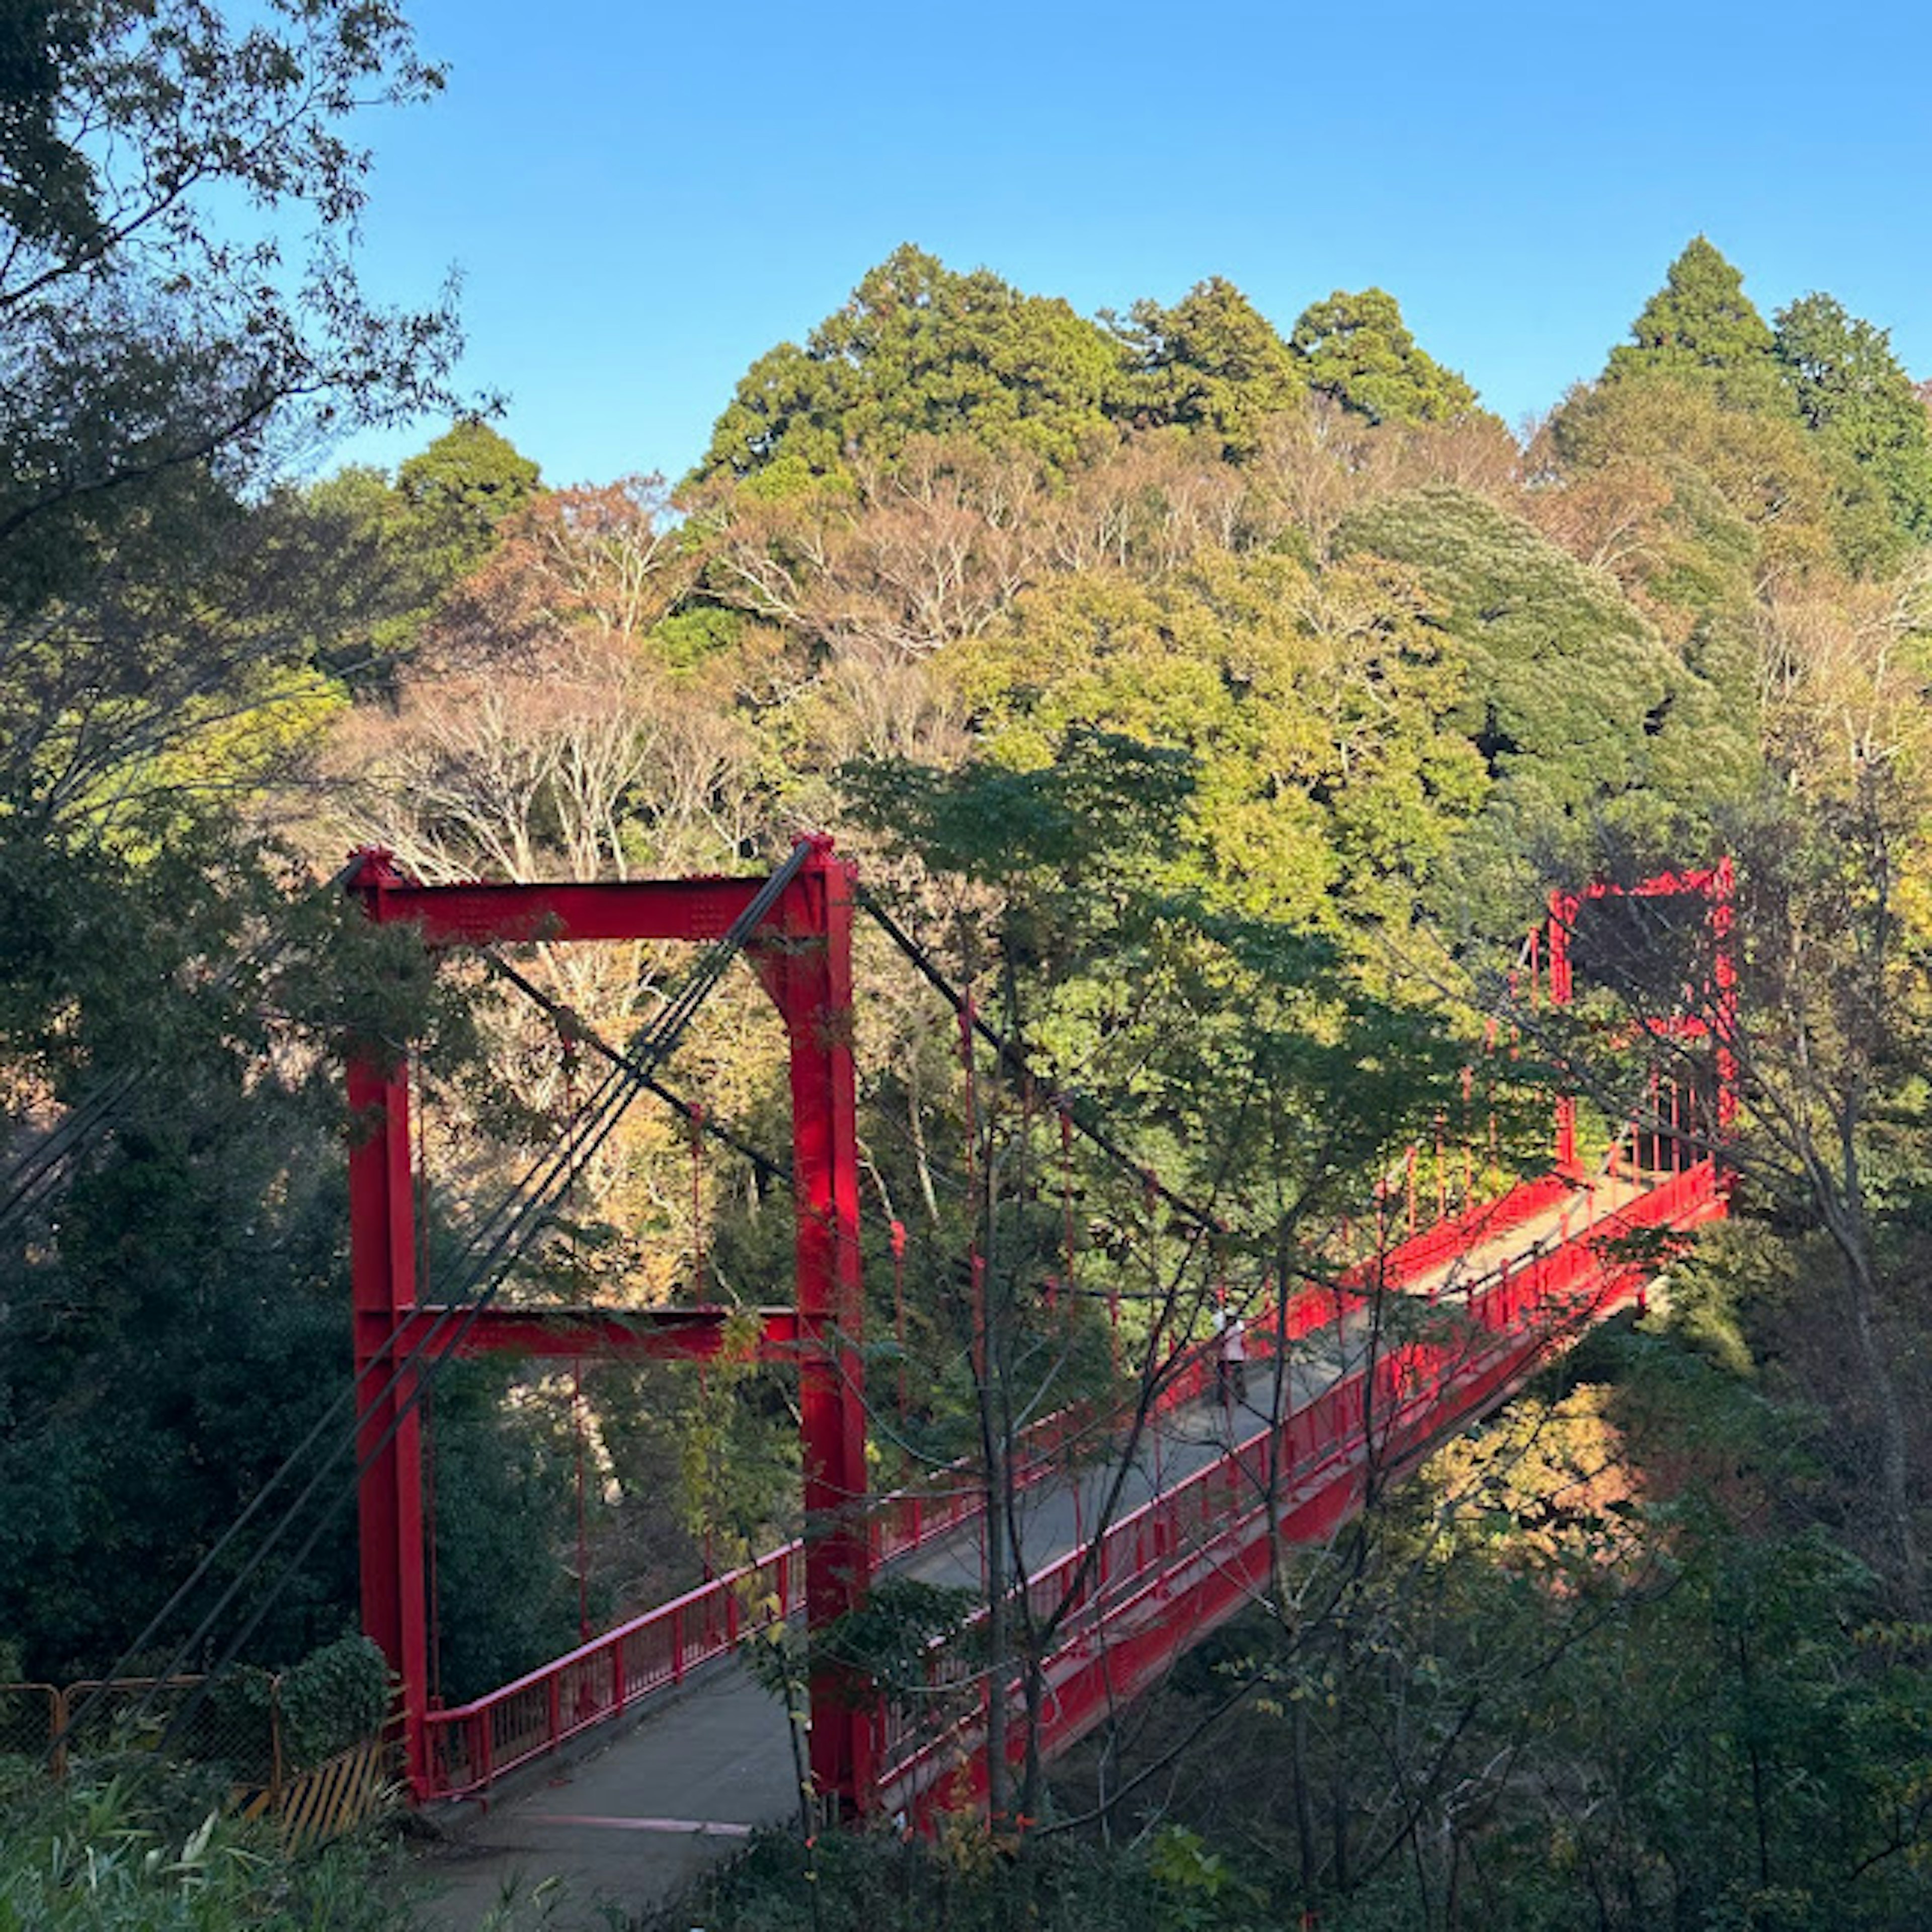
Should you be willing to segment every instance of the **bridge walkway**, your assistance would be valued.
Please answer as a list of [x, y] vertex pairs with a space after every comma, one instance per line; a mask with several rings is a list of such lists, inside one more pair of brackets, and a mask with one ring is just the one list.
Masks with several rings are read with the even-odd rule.
[[[762, 1827], [796, 1816], [799, 1788], [783, 1706], [734, 1658], [724, 1657], [580, 1744], [577, 1755], [531, 1766], [483, 1798], [442, 1804], [436, 1815], [446, 1835], [421, 1861], [434, 1894], [427, 1916], [446, 1932], [472, 1932], [508, 1893], [527, 1899], [540, 1885], [556, 1894], [543, 1924], [555, 1932], [606, 1932], [612, 1909], [636, 1910], [662, 1900]], [[1114, 1514], [1121, 1517], [1226, 1455], [1235, 1434], [1248, 1438], [1264, 1424], [1272, 1363], [1251, 1361], [1247, 1413], [1233, 1419], [1212, 1402], [1177, 1409], [1150, 1425]], [[1423, 1299], [1449, 1296], [1507, 1262], [1583, 1229], [1588, 1220], [1640, 1198], [1647, 1183], [1626, 1177], [1575, 1190], [1493, 1238], [1452, 1254], [1404, 1282], [1404, 1292]], [[1041, 1570], [1090, 1535], [1109, 1475], [1098, 1469], [1040, 1483], [1020, 1498], [1022, 1545], [1030, 1571]], [[1284, 1408], [1296, 1408], [1325, 1390], [1359, 1359], [1364, 1319], [1360, 1315], [1294, 1345]], [[894, 1561], [890, 1570], [938, 1585], [980, 1586], [984, 1557], [976, 1520]]]

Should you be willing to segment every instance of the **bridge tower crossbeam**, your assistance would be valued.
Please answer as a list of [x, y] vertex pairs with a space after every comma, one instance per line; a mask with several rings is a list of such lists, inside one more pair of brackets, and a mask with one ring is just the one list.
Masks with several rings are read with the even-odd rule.
[[[1636, 1014], [1635, 1024], [1654, 1039], [1714, 1037], [1715, 1127], [1718, 1138], [1730, 1132], [1736, 1121], [1738, 1070], [1732, 1044], [1737, 999], [1737, 972], [1733, 954], [1736, 876], [1732, 860], [1726, 855], [1712, 866], [1664, 872], [1627, 886], [1598, 878], [1578, 892], [1558, 887], [1550, 892], [1547, 919], [1536, 951], [1546, 952], [1548, 995], [1552, 1006], [1567, 1006], [1574, 997], [1576, 944], [1580, 914], [1592, 902], [1704, 900], [1710, 954], [1703, 983], [1687, 984], [1681, 1011]], [[1556, 1102], [1555, 1156], [1560, 1168], [1572, 1168], [1576, 1160], [1576, 1103], [1574, 1095], [1565, 1094]]]

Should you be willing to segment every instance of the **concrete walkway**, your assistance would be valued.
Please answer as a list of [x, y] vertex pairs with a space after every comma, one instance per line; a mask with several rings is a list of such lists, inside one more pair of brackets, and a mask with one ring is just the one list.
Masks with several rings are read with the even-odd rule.
[[[442, 1932], [542, 1926], [549, 1932], [610, 1932], [634, 1912], [664, 1900], [708, 1865], [740, 1849], [754, 1828], [796, 1816], [800, 1790], [783, 1706], [728, 1658], [697, 1671], [677, 1691], [647, 1699], [631, 1714], [586, 1736], [574, 1755], [542, 1762], [508, 1779], [486, 1799], [440, 1807], [435, 1820], [447, 1835], [418, 1859], [432, 1897], [424, 1916]], [[1249, 1408], [1232, 1424], [1216, 1404], [1198, 1404], [1166, 1417], [1145, 1438], [1114, 1513], [1115, 1520], [1227, 1452], [1232, 1432], [1245, 1440], [1264, 1425], [1271, 1364], [1250, 1362]], [[1110, 1475], [1101, 1469], [1037, 1486], [1021, 1500], [1022, 1548], [1036, 1571], [1090, 1536]], [[1581, 1191], [1530, 1222], [1445, 1264], [1409, 1286], [1410, 1294], [1452, 1294], [1504, 1259], [1585, 1224], [1588, 1200]], [[982, 1559], [978, 1524], [973, 1522], [898, 1561], [892, 1570], [935, 1584], [980, 1586]], [[1310, 1400], [1344, 1371], [1350, 1340], [1325, 1330], [1296, 1345], [1287, 1406]], [[1633, 1199], [1643, 1188], [1628, 1181], [1598, 1186], [1597, 1213]]]
[[[507, 1896], [523, 1900], [522, 1920], [562, 1932], [623, 1924], [625, 1913], [664, 1899], [707, 1864], [739, 1848], [753, 1828], [796, 1817], [800, 1791], [782, 1702], [728, 1658], [700, 1670], [676, 1692], [645, 1700], [638, 1713], [590, 1735], [575, 1760], [552, 1760], [515, 1774], [487, 1799], [440, 1807], [435, 1820], [449, 1835], [419, 1858], [436, 1893], [424, 1917], [448, 1932], [474, 1932]], [[1198, 1405], [1166, 1418], [1128, 1473], [1115, 1516], [1124, 1515], [1227, 1451], [1229, 1428], [1219, 1408]], [[1108, 1473], [1095, 1470], [1079, 1482], [1042, 1483], [1022, 1498], [1023, 1548], [1036, 1570], [1074, 1549], [1102, 1505]], [[980, 1586], [982, 1557], [977, 1524], [970, 1524], [894, 1563], [892, 1572], [940, 1586]], [[1295, 1374], [1298, 1401], [1328, 1384], [1336, 1368], [1312, 1362]], [[1265, 1412], [1249, 1410], [1240, 1419], [1244, 1438], [1262, 1426]], [[1263, 1384], [1264, 1364], [1255, 1364], [1252, 1383]]]

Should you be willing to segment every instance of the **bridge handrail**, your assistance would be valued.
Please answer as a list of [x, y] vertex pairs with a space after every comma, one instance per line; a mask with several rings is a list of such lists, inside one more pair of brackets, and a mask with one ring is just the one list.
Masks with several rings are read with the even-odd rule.
[[[743, 1638], [789, 1616], [801, 1593], [804, 1540], [797, 1538], [628, 1619], [506, 1684], [464, 1704], [429, 1712], [430, 1793], [438, 1797], [465, 1796], [596, 1724], [619, 1714], [638, 1698], [734, 1648]], [[934, 1495], [926, 1484], [893, 1492], [874, 1504], [872, 1544], [875, 1560], [890, 1560], [973, 1519], [984, 1507], [982, 1496], [964, 1488]], [[1042, 1417], [1028, 1432], [1034, 1439], [1018, 1479], [1028, 1484], [1051, 1473], [1053, 1450], [1092, 1418], [1078, 1406]], [[624, 1654], [659, 1629], [668, 1632], [668, 1661], [639, 1684], [623, 1666]], [[1201, 1363], [1186, 1363], [1156, 1401], [1162, 1409], [1192, 1398], [1203, 1376]], [[499, 1742], [498, 1730], [511, 1727], [520, 1702], [531, 1702], [539, 1690], [546, 1694], [516, 1736]], [[756, 1595], [760, 1576], [772, 1580], [761, 1600], [776, 1601], [775, 1610], [746, 1614], [744, 1598]], [[563, 1690], [572, 1675], [589, 1682], [574, 1712]], [[964, 1474], [964, 1458], [940, 1474]]]
[[[1714, 1164], [1708, 1158], [1677, 1173], [1582, 1232], [1547, 1238], [1472, 1281], [1463, 1322], [1496, 1338], [1486, 1343], [1400, 1342], [1368, 1367], [1353, 1370], [1280, 1418], [1282, 1484], [1298, 1509], [1310, 1507], [1310, 1490], [1353, 1483], [1378, 1425], [1382, 1451], [1406, 1459], [1420, 1452], [1449, 1420], [1458, 1420], [1541, 1354], [1562, 1322], [1590, 1317], [1633, 1291], [1643, 1270], [1604, 1252], [1619, 1224], [1630, 1230], [1677, 1221], [1718, 1198]], [[1071, 1604], [1060, 1641], [1045, 1660], [1047, 1670], [1079, 1659], [1155, 1596], [1168, 1599], [1182, 1571], [1218, 1563], [1216, 1550], [1250, 1526], [1266, 1507], [1256, 1455], [1265, 1456], [1269, 1424], [1108, 1528], [1090, 1560], [1085, 1548], [1070, 1551], [1033, 1574], [1022, 1588], [1042, 1607], [1060, 1602], [1089, 1562], [1089, 1581]], [[958, 1748], [980, 1720], [978, 1700], [935, 1732], [889, 1713], [881, 1754], [881, 1780], [899, 1805], [915, 1803], [937, 1759]], [[1513, 1326], [1526, 1308], [1556, 1304], [1556, 1318], [1526, 1336]], [[1196, 1637], [1198, 1622], [1168, 1634], [1169, 1657]], [[943, 1672], [953, 1639], [935, 1640], [928, 1669]], [[1576, 1289], [1590, 1278], [1597, 1282], [1587, 1310], [1576, 1308]], [[929, 1688], [936, 1697], [959, 1688], [935, 1675]], [[1217, 1513], [1209, 1508], [1216, 1487], [1226, 1490], [1229, 1506]], [[1352, 1408], [1360, 1418], [1338, 1429], [1335, 1412]], [[1022, 1692], [1017, 1678], [1004, 1688], [1010, 1701]], [[1133, 1560], [1120, 1568], [1116, 1556], [1131, 1549]], [[1253, 1502], [1238, 1507], [1246, 1483]], [[964, 1628], [984, 1622], [983, 1609]]]
[[[628, 1619], [507, 1684], [461, 1705], [428, 1712], [428, 1794], [441, 1798], [466, 1796], [595, 1725], [617, 1716], [645, 1694], [670, 1684], [790, 1612], [802, 1597], [803, 1540], [797, 1538]], [[1390, 1251], [1378, 1270], [1384, 1283], [1413, 1280], [1462, 1244], [1492, 1238], [1538, 1214], [1570, 1185], [1558, 1175], [1521, 1184], [1498, 1201], [1466, 1210]], [[874, 1560], [889, 1560], [973, 1520], [982, 1508], [982, 1498], [962, 1486], [934, 1494], [932, 1481], [968, 1473], [966, 1458], [926, 1482], [896, 1491], [875, 1504], [872, 1532]], [[1335, 1284], [1307, 1286], [1289, 1300], [1284, 1317], [1288, 1336], [1298, 1340], [1331, 1323], [1371, 1292], [1366, 1264], [1344, 1274]], [[1095, 1418], [1087, 1405], [1072, 1405], [1031, 1424], [1021, 1481], [1031, 1484], [1052, 1473], [1054, 1450]], [[1185, 1349], [1155, 1402], [1161, 1413], [1196, 1398], [1212, 1371], [1212, 1342]], [[1276, 1316], [1258, 1311], [1250, 1329], [1258, 1348], [1265, 1349]]]

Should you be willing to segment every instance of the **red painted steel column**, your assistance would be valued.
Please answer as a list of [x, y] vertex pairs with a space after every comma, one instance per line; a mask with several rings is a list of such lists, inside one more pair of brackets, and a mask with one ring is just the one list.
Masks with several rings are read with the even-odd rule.
[[[790, 1036], [794, 1146], [807, 1624], [816, 1633], [865, 1600], [872, 1562], [864, 1509], [867, 1480], [861, 1336], [862, 1310], [850, 951], [854, 889], [852, 868], [832, 856], [830, 840], [820, 841], [781, 908], [782, 938], [758, 942], [752, 950], [760, 976], [782, 1014]], [[848, 1814], [869, 1810], [874, 1800], [878, 1727], [875, 1700], [865, 1696], [848, 1671], [826, 1667], [812, 1676], [811, 1769], [818, 1792]]]
[[[1580, 902], [1576, 896], [1559, 890], [1551, 892], [1549, 903], [1547, 970], [1550, 1000], [1552, 1005], [1566, 1005], [1572, 998], [1573, 982], [1569, 955], [1569, 939]], [[1574, 1096], [1565, 1094], [1556, 1103], [1554, 1156], [1559, 1167], [1574, 1167], [1576, 1160], [1576, 1103]]]
[[1712, 1030], [1716, 1037], [1717, 1129], [1720, 1139], [1732, 1132], [1736, 1122], [1738, 1079], [1736, 1052], [1737, 976], [1733, 953], [1735, 871], [1732, 860], [1726, 854], [1715, 867], [1708, 890], [1714, 945], [1713, 974], [1715, 998]]
[[[346, 1075], [350, 1120], [349, 1176], [354, 1363], [357, 1380], [358, 1464], [374, 1456], [359, 1480], [358, 1504], [362, 1613], [364, 1630], [380, 1648], [401, 1686], [406, 1772], [418, 1795], [428, 1790], [426, 1709], [428, 1677], [424, 1574], [421, 1431], [418, 1411], [406, 1408], [416, 1384], [412, 1371], [394, 1377], [387, 1352], [399, 1323], [413, 1310], [416, 1274], [406, 1060], [388, 1062], [381, 1043], [362, 1042], [352, 1047]], [[368, 854], [359, 885], [378, 918], [376, 901], [394, 876], [385, 854]]]

